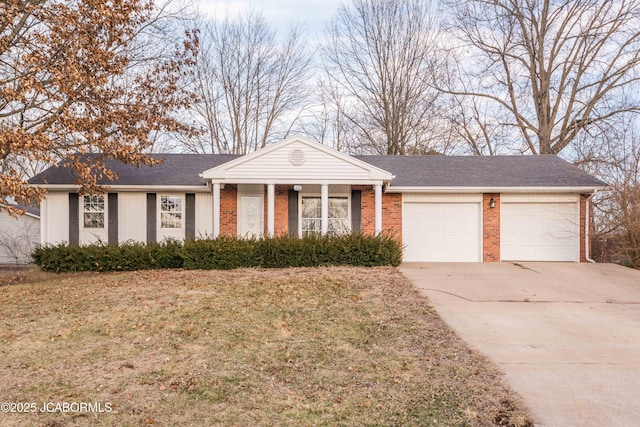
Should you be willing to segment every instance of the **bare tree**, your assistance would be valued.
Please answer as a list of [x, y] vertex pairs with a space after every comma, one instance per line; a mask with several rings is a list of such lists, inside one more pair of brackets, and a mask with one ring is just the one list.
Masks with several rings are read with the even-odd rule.
[[431, 2], [424, 0], [354, 0], [350, 6], [343, 5], [328, 29], [328, 43], [322, 50], [326, 70], [330, 80], [344, 92], [343, 104], [351, 108], [340, 108], [356, 133], [352, 139], [360, 141], [361, 146], [351, 148], [356, 151], [383, 154], [417, 154], [447, 148], [437, 145], [441, 140], [433, 119], [438, 113], [437, 108], [438, 94], [432, 86], [444, 69], [436, 52], [438, 30]]
[[188, 151], [222, 153], [244, 154], [263, 147], [271, 141], [285, 136], [296, 121], [302, 107], [308, 98], [307, 79], [310, 61], [310, 55], [305, 47], [300, 26], [292, 26], [287, 36], [281, 42], [276, 32], [261, 15], [253, 12], [247, 12], [236, 18], [227, 17], [220, 21], [202, 21], [201, 42], [194, 85], [201, 101], [193, 106], [191, 113], [195, 121], [203, 126], [204, 131], [199, 137], [185, 139], [183, 143]]
[[599, 135], [598, 144], [586, 139], [576, 144], [576, 156], [580, 159], [577, 163], [591, 172], [602, 177], [610, 186], [608, 191], [597, 194], [594, 200], [594, 212], [592, 228], [594, 232], [594, 256], [598, 261], [624, 263], [636, 268], [640, 268], [640, 134], [637, 121], [628, 120], [611, 127]]
[[332, 81], [327, 79], [319, 78], [317, 82], [312, 105], [308, 108], [299, 125], [300, 131], [323, 144], [328, 145], [339, 151], [350, 152], [352, 147], [357, 146], [357, 142], [353, 140], [353, 126], [347, 118], [346, 112], [349, 107], [346, 97], [342, 90]]
[[[460, 41], [450, 46], [458, 54], [459, 78], [445, 90], [460, 97], [482, 99], [484, 110], [477, 115], [484, 129], [499, 133], [513, 149], [534, 154], [557, 154], [569, 147], [581, 134], [602, 126], [617, 116], [640, 111], [640, 101], [634, 89], [639, 78], [640, 50], [640, 0], [451, 0], [446, 2], [452, 12], [448, 29], [449, 39]], [[464, 101], [466, 107], [479, 105]]]

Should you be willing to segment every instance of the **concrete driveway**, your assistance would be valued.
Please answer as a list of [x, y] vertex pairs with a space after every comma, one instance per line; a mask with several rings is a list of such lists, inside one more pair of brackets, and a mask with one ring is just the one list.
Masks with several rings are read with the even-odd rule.
[[540, 427], [564, 426], [640, 426], [640, 272], [611, 264], [527, 263], [516, 265], [512, 263], [480, 264], [403, 264], [400, 269], [430, 300], [442, 318], [466, 341], [501, 367], [513, 389], [522, 395]]

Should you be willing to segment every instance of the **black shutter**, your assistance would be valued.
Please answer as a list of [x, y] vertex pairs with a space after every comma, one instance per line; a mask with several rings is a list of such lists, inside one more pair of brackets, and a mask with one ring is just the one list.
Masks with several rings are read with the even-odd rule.
[[352, 228], [352, 232], [357, 232], [361, 231], [361, 190], [353, 190], [351, 193], [351, 210]]
[[157, 230], [156, 207], [156, 193], [147, 193], [147, 243], [154, 243], [158, 240], [156, 236]]
[[185, 214], [185, 239], [189, 240], [195, 238], [195, 193], [186, 193]]
[[118, 245], [118, 193], [108, 193], [108, 245]]
[[79, 197], [77, 193], [69, 193], [69, 246], [79, 246]]
[[298, 236], [298, 192], [294, 190], [289, 190], [288, 195], [288, 221], [289, 235], [296, 237]]

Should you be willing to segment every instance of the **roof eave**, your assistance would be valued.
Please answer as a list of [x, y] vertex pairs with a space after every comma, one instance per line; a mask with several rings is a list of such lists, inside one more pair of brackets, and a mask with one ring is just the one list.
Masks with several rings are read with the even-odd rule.
[[[156, 192], [159, 191], [194, 192], [211, 192], [207, 184], [204, 183], [200, 185], [142, 185], [126, 185], [104, 184], [103, 187], [108, 187], [110, 192], [121, 191], [144, 191], [148, 190]], [[51, 191], [77, 191], [80, 187], [79, 185], [71, 184], [29, 184], [32, 186], [39, 187]]]

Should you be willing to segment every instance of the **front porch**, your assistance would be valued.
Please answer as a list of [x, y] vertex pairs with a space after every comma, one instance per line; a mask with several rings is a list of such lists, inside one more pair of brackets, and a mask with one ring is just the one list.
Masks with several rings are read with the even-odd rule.
[[[224, 234], [247, 236], [273, 236], [286, 233], [298, 236], [313, 232], [323, 235], [333, 232], [361, 231], [373, 234], [381, 233], [385, 229], [399, 225], [396, 219], [383, 223], [384, 199], [384, 188], [394, 178], [393, 174], [330, 148], [299, 137], [294, 137], [284, 141], [202, 172], [201, 177], [206, 180], [212, 191], [212, 234], [214, 238]], [[388, 210], [389, 216], [401, 218], [401, 195], [387, 195], [390, 202], [397, 199]]]
[[212, 184], [213, 226], [213, 238], [223, 235], [236, 235], [245, 237], [274, 236], [286, 234], [300, 236], [313, 231], [324, 235], [331, 232], [354, 232], [361, 231], [368, 234], [377, 234], [384, 230], [401, 232], [402, 203], [400, 194], [383, 193], [383, 185], [307, 184]]

